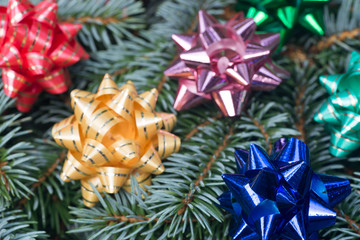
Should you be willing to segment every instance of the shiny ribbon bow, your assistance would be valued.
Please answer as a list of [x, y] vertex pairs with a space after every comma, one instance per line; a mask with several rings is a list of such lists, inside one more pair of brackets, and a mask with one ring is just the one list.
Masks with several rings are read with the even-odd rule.
[[58, 23], [57, 14], [57, 4], [50, 1], [43, 1], [35, 6], [31, 4], [28, 0], [9, 0], [8, 7], [0, 7], [0, 43], [1, 47], [0, 56], [0, 66], [2, 69], [2, 75], [5, 93], [12, 98], [17, 98], [17, 107], [19, 111], [25, 112], [29, 111], [43, 89], [48, 92], [54, 94], [59, 94], [66, 91], [70, 82], [68, 75], [64, 67], [72, 65], [82, 59], [88, 58], [87, 54], [81, 46], [74, 38], [81, 28], [81, 24], [73, 24], [65, 22]]
[[234, 240], [245, 239], [249, 240], [288, 239], [318, 239], [318, 230], [335, 224], [336, 218], [336, 213], [332, 208], [350, 194], [351, 188], [348, 180], [328, 175], [314, 173], [310, 167], [310, 159], [309, 150], [306, 144], [292, 137], [288, 142], [283, 138], [274, 145], [275, 152], [270, 156], [261, 148], [255, 144], [251, 144], [249, 152], [241, 149], [235, 150], [235, 156], [238, 169], [238, 174], [222, 174], [223, 178], [230, 191], [225, 192], [218, 198], [221, 207], [234, 214], [230, 233]]
[[331, 131], [330, 153], [335, 156], [340, 157], [345, 157], [360, 146], [360, 107], [359, 103], [360, 99], [360, 87], [359, 83], [360, 79], [360, 54], [356, 52], [352, 52], [347, 72], [343, 74], [337, 74], [325, 76], [320, 76], [319, 80], [326, 90], [331, 95], [326, 102], [325, 101], [314, 117], [315, 121], [322, 123]]
[[261, 30], [269, 32], [278, 32], [281, 36], [281, 40], [279, 46], [280, 48], [289, 37], [291, 32], [298, 23], [308, 30], [315, 34], [322, 35], [324, 34], [323, 14], [323, 6], [330, 1], [328, 0], [274, 0], [260, 0], [256, 1], [252, 0], [240, 0], [235, 9], [247, 12], [246, 17], [252, 17]]
[[212, 98], [225, 116], [239, 116], [249, 95], [249, 90], [259, 90], [270, 91], [277, 87], [288, 73], [284, 70], [273, 63], [270, 57], [272, 50], [276, 49], [279, 42], [279, 34], [271, 33], [255, 34], [256, 24], [252, 18], [244, 18], [242, 13], [237, 14], [236, 16], [225, 24], [219, 24], [216, 19], [209, 15], [204, 11], [199, 11], [199, 32], [188, 35], [178, 34], [174, 34], [172, 37], [181, 50], [178, 61], [177, 61], [165, 71], [165, 75], [179, 79], [179, 86], [177, 96], [174, 105], [175, 110], [185, 110], [196, 106]]
[[107, 73], [104, 78], [96, 94], [80, 90], [73, 90], [71, 94], [71, 103], [75, 114], [54, 125], [51, 133], [58, 144], [69, 149], [60, 178], [66, 182], [81, 179], [83, 201], [85, 205], [90, 207], [99, 201], [90, 183], [100, 192], [117, 193], [121, 187], [130, 192], [130, 175], [133, 174], [142, 188], [151, 183], [151, 174], [160, 174], [165, 170], [161, 160], [178, 151], [180, 147], [180, 138], [168, 132], [174, 127], [177, 117], [173, 114], [154, 112], [158, 94], [157, 90], [153, 89], [138, 95], [134, 85], [130, 80], [119, 89]]

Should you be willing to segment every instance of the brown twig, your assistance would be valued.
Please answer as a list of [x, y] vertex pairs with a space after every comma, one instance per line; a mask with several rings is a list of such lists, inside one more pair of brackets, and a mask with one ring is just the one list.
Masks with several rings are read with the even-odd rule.
[[235, 15], [239, 13], [240, 12], [235, 11], [235, 10], [232, 6], [228, 6], [224, 8], [224, 14], [222, 16], [224, 19], [229, 20], [235, 16]]
[[76, 22], [77, 23], [82, 23], [82, 24], [86, 23], [90, 23], [101, 22], [99, 23], [104, 24], [117, 23], [122, 22], [130, 16], [127, 16], [127, 15], [120, 18], [112, 17], [103, 18], [99, 17], [92, 17], [88, 16], [82, 17], [75, 18], [77, 17], [70, 17], [64, 20], [64, 22], [68, 22], [72, 23]]
[[305, 119], [303, 114], [305, 106], [304, 102], [302, 100], [304, 96], [306, 89], [306, 85], [301, 85], [299, 91], [298, 95], [295, 101], [296, 107], [295, 107], [297, 115], [299, 116], [299, 120], [295, 123], [296, 127], [300, 133], [300, 134], [301, 135], [296, 137], [299, 138], [304, 141], [305, 141], [306, 134], [305, 131]]
[[66, 156], [64, 152], [62, 152], [59, 157], [55, 161], [47, 170], [43, 175], [43, 176], [39, 178], [37, 182], [33, 184], [34, 189], [35, 188], [38, 188], [53, 172], [60, 163], [64, 161], [65, 157]]
[[[110, 225], [116, 222], [127, 222], [131, 223], [142, 222], [146, 222], [150, 220], [150, 218], [145, 216], [137, 216], [137, 218], [131, 218], [121, 215], [112, 215], [111, 217], [118, 219], [116, 220], [111, 220], [107, 221], [107, 225]], [[150, 221], [154, 222], [158, 222], [159, 220], [159, 218], [155, 218]], [[162, 222], [169, 223], [173, 220], [167, 219]], [[190, 221], [194, 222], [197, 222], [197, 219], [193, 219]], [[180, 221], [183, 222], [183, 221], [184, 220]]]
[[258, 127], [258, 128], [263, 136], [264, 136], [266, 142], [268, 146], [268, 153], [270, 154], [272, 149], [272, 145], [269, 135], [265, 130], [264, 126], [258, 122], [255, 118], [251, 117], [248, 113], [247, 115], [253, 122], [256, 127]]
[[186, 141], [190, 139], [192, 137], [198, 132], [199, 132], [200, 128], [204, 127], [212, 123], [213, 121], [218, 119], [222, 117], [222, 114], [219, 114], [211, 118], [213, 120], [208, 120], [204, 122], [199, 124], [195, 127], [185, 136], [184, 140]]
[[8, 163], [8, 161], [3, 161], [5, 162], [0, 162], [0, 176], [1, 174], [4, 178], [5, 184], [6, 189], [9, 191], [10, 191], [10, 188], [8, 180], [6, 176], [4, 175], [6, 175], [5, 171], [2, 170], [2, 167], [6, 166]]
[[[327, 37], [320, 41], [315, 45], [314, 45], [310, 48], [309, 53], [317, 53], [323, 50], [328, 48], [332, 45], [337, 42], [341, 42], [347, 39], [352, 39], [359, 36], [360, 34], [360, 28], [356, 28], [350, 31], [346, 31], [336, 34], [334, 34], [329, 37]], [[294, 60], [296, 59], [300, 61], [309, 60], [310, 64], [313, 64], [313, 60], [309, 56], [304, 50], [302, 47], [292, 45], [288, 45], [288, 50], [287, 50], [282, 54], [289, 56], [290, 58]]]
[[116, 71], [112, 74], [112, 78], [113, 77], [124, 74], [129, 71], [129, 68], [123, 67], [125, 68], [122, 68]]
[[1, 168], [7, 165], [8, 163], [8, 161], [3, 161], [5, 162], [0, 162], [0, 168]]
[[[64, 161], [66, 157], [66, 155], [64, 152], [60, 154], [60, 155], [54, 162], [41, 177], [39, 177], [37, 182], [35, 182], [32, 186], [32, 190], [36, 190], [35, 189], [40, 187], [43, 182], [51, 175], [58, 165]], [[30, 199], [30, 195], [28, 195], [28, 198], [25, 198], [25, 197], [19, 201], [19, 206], [23, 206], [28, 200], [29, 197]]]
[[[121, 216], [115, 215], [114, 215], [110, 217], [112, 217], [118, 219], [116, 220], [109, 220], [107, 223], [107, 225], [111, 225], [116, 222], [127, 222], [131, 223], [140, 222], [145, 222], [150, 220], [150, 218], [143, 216], [138, 216], [138, 218], [130, 218], [125, 216], [119, 215]], [[158, 221], [154, 219], [153, 221]]]
[[[233, 129], [234, 128], [230, 127], [229, 131], [224, 137], [222, 144], [218, 146], [218, 147], [211, 158], [210, 156], [210, 161], [207, 163], [205, 168], [203, 169], [202, 174], [200, 174], [198, 178], [194, 183], [195, 187], [199, 186], [201, 181], [206, 177], [212, 166], [221, 153], [226, 147], [227, 146], [229, 137], [233, 135]], [[194, 197], [194, 192], [190, 189], [188, 193], [186, 198], [184, 198], [182, 202], [184, 203], [183, 207], [177, 211], [178, 215], [182, 215], [185, 211], [188, 206], [188, 204], [192, 202]]]
[[309, 64], [313, 64], [313, 61], [304, 50], [303, 48], [298, 46], [292, 45], [288, 45], [288, 49], [281, 54], [288, 56], [290, 59], [295, 60], [299, 60], [297, 61], [302, 62], [306, 60], [307, 60], [311, 63]]
[[356, 233], [360, 235], [360, 225], [353, 220], [347, 215], [341, 211], [336, 208], [335, 209], [335, 210], [338, 216], [340, 216], [344, 218], [348, 223], [349, 227], [355, 231]]
[[310, 51], [316, 53], [314, 52], [319, 52], [329, 47], [336, 42], [341, 41], [343, 41], [348, 38], [352, 38], [350, 39], [357, 37], [360, 33], [360, 28], [356, 28], [350, 31], [345, 31], [341, 33], [332, 35], [331, 36], [324, 39], [325, 40], [320, 41], [315, 45], [311, 47]]

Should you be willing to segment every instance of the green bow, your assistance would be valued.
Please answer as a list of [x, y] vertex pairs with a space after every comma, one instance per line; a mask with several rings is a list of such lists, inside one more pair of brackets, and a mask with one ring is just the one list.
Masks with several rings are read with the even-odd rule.
[[360, 54], [352, 51], [347, 72], [343, 74], [338, 74], [319, 77], [320, 82], [331, 96], [328, 99], [320, 108], [314, 117], [315, 121], [326, 125], [330, 129], [331, 133], [330, 153], [335, 156], [340, 157], [346, 156], [356, 149], [360, 147], [360, 83]]
[[328, 0], [239, 0], [235, 10], [240, 10], [247, 11], [246, 17], [252, 17], [255, 21], [261, 30], [265, 30], [268, 32], [279, 32], [281, 37], [279, 48], [287, 41], [293, 29], [298, 23], [315, 34], [322, 35], [324, 34], [323, 14], [323, 6], [330, 1]]

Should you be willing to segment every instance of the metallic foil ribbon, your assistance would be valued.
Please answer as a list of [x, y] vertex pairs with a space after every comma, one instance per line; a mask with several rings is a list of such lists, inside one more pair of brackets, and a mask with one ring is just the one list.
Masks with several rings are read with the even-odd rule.
[[330, 130], [331, 136], [330, 145], [329, 149], [331, 154], [338, 157], [344, 157], [360, 147], [360, 110], [359, 106], [360, 96], [360, 87], [359, 83], [360, 75], [360, 54], [354, 51], [351, 54], [347, 72], [343, 74], [338, 74], [323, 76], [319, 78], [321, 84], [331, 96], [323, 104], [315, 115], [314, 118], [316, 122], [323, 123]]
[[250, 144], [250, 151], [239, 149], [235, 151], [235, 156], [238, 172], [234, 174], [223, 174], [222, 176], [229, 189], [218, 198], [221, 207], [233, 214], [232, 224], [230, 230], [230, 234], [234, 240], [245, 239], [249, 240], [286, 239], [304, 239], [313, 240], [318, 239], [317, 230], [334, 225], [336, 218], [336, 213], [332, 208], [350, 194], [351, 188], [348, 180], [328, 175], [314, 173], [310, 167], [310, 157], [309, 150], [306, 144], [295, 138], [289, 140], [281, 139], [274, 146], [275, 151], [270, 156], [260, 147], [254, 144]]
[[252, 18], [244, 18], [243, 14], [239, 13], [225, 24], [219, 24], [216, 19], [205, 12], [201, 10], [198, 15], [199, 19], [198, 33], [188, 34], [175, 34], [171, 36], [180, 49], [179, 59], [165, 71], [165, 76], [179, 79], [179, 86], [174, 106], [175, 110], [183, 110], [191, 108], [209, 100], [213, 99], [222, 112], [226, 116], [239, 116], [252, 90], [270, 91], [274, 89], [281, 83], [283, 78], [288, 76], [287, 72], [272, 62], [270, 55], [277, 46], [279, 42], [279, 34], [275, 33], [269, 33], [255, 34], [256, 24]]
[[25, 112], [29, 111], [40, 93], [44, 90], [52, 94], [59, 94], [67, 91], [70, 80], [65, 67], [72, 65], [82, 59], [88, 58], [87, 54], [81, 46], [74, 38], [81, 28], [81, 24], [74, 24], [66, 22], [58, 22], [57, 15], [57, 4], [52, 1], [42, 1], [34, 6], [27, 0], [9, 0], [7, 8], [0, 6], [0, 43], [1, 47], [0, 54], [0, 66], [2, 69], [2, 75], [5, 93], [12, 98], [17, 98], [16, 105], [19, 111]]
[[258, 26], [260, 31], [275, 32], [280, 33], [281, 38], [279, 48], [281, 48], [289, 38], [298, 25], [300, 25], [315, 34], [322, 35], [324, 34], [323, 12], [324, 5], [330, 1], [328, 0], [270, 0], [239, 0], [235, 8], [239, 11], [246, 11], [246, 17], [252, 17]]
[[134, 84], [130, 81], [118, 88], [115, 82], [111, 79], [110, 75], [106, 74], [96, 94], [80, 90], [73, 90], [71, 94], [71, 103], [75, 114], [54, 125], [52, 134], [56, 142], [69, 150], [60, 176], [63, 181], [81, 180], [81, 188], [84, 204], [89, 207], [94, 206], [98, 199], [90, 183], [100, 192], [115, 193], [122, 188], [131, 192], [130, 175], [134, 176], [144, 190], [146, 185], [150, 185], [152, 174], [160, 174], [165, 170], [161, 160], [178, 151], [181, 143], [179, 137], [170, 133], [176, 122], [176, 115], [167, 113], [158, 113], [154, 111], [158, 95], [157, 89], [153, 89], [138, 95]]

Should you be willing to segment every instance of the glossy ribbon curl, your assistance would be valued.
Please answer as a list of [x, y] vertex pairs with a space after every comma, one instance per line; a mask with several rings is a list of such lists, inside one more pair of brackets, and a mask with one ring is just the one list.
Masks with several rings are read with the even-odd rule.
[[209, 15], [204, 11], [199, 11], [199, 22], [198, 33], [188, 34], [190, 35], [174, 34], [172, 37], [177, 44], [180, 50], [179, 59], [165, 71], [165, 76], [179, 79], [179, 86], [174, 106], [175, 110], [185, 110], [196, 106], [209, 100], [213, 99], [224, 115], [232, 117], [240, 115], [249, 96], [251, 90], [270, 91], [276, 88], [288, 74], [285, 70], [274, 64], [269, 56], [279, 43], [279, 34], [275, 33], [271, 33], [255, 34], [256, 24], [252, 18], [244, 18], [243, 14], [239, 13], [225, 24], [219, 24], [216, 19]]
[[51, 1], [43, 1], [35, 6], [31, 4], [29, 0], [9, 0], [8, 7], [0, 7], [0, 43], [1, 47], [0, 56], [0, 66], [2, 69], [2, 75], [5, 93], [12, 98], [17, 98], [16, 104], [19, 111], [25, 112], [29, 111], [40, 93], [44, 90], [52, 94], [59, 94], [67, 91], [70, 81], [68, 74], [65, 67], [72, 65], [81, 60], [89, 57], [82, 47], [74, 38], [81, 28], [81, 24], [73, 24], [66, 22], [58, 22], [57, 15], [57, 4]]
[[134, 176], [144, 190], [146, 185], [151, 185], [151, 174], [160, 174], [165, 170], [161, 160], [178, 151], [181, 143], [178, 137], [170, 133], [176, 122], [176, 115], [167, 113], [158, 113], [154, 111], [158, 95], [157, 89], [153, 89], [138, 95], [134, 85], [130, 80], [119, 89], [108, 73], [106, 74], [96, 94], [80, 90], [73, 90], [71, 94], [71, 103], [75, 114], [54, 125], [52, 132], [53, 137], [58, 144], [69, 149], [60, 178], [65, 181], [81, 180], [83, 201], [86, 206], [90, 207], [95, 205], [99, 200], [90, 184], [91, 183], [99, 192], [116, 193], [122, 188], [131, 192], [130, 175]]
[[310, 167], [310, 159], [309, 150], [306, 144], [292, 137], [289, 141], [282, 139], [276, 141], [271, 157], [259, 146], [251, 143], [249, 152], [241, 149], [235, 150], [235, 157], [239, 173], [233, 174], [222, 174], [223, 178], [230, 191], [225, 192], [218, 198], [221, 207], [233, 214], [233, 219], [230, 234], [234, 240], [244, 239], [248, 240], [289, 239], [293, 240], [318, 239], [317, 231], [334, 224], [336, 220], [336, 213], [332, 208], [350, 194], [351, 188], [348, 180], [328, 175], [314, 173]]
[[323, 20], [323, 6], [329, 2], [329, 0], [271, 0], [273, 1], [265, 0], [240, 0], [236, 6], [237, 11], [246, 11], [246, 17], [252, 17], [258, 26], [260, 31], [275, 32], [280, 33], [281, 39], [279, 46], [279, 50], [284, 45], [291, 35], [293, 31], [299, 24], [313, 33], [319, 35], [323, 35], [325, 31]]
[[322, 123], [331, 131], [331, 140], [329, 149], [331, 154], [338, 157], [344, 157], [360, 147], [360, 107], [359, 103], [360, 99], [360, 87], [359, 83], [360, 79], [360, 54], [352, 51], [347, 72], [343, 74], [338, 74], [323, 76], [319, 78], [321, 85], [323, 85], [330, 96], [327, 101], [323, 103], [319, 110], [314, 117], [315, 121]]

